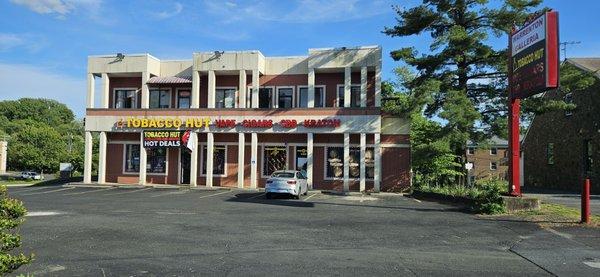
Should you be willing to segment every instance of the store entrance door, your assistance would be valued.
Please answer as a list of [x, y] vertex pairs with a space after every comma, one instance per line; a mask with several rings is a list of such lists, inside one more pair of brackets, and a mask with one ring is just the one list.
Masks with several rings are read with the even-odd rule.
[[189, 184], [190, 182], [190, 160], [191, 160], [190, 156], [191, 156], [189, 151], [186, 151], [188, 150], [183, 148], [181, 149], [180, 150], [180, 183], [183, 184]]

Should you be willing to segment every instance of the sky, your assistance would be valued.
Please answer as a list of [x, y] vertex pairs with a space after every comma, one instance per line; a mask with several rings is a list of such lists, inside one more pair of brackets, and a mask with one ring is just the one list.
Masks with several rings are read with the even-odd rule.
[[[395, 16], [392, 5], [409, 8], [421, 2], [416, 0], [395, 1], [383, 0], [309, 0], [283, 1], [199, 0], [193, 1], [175, 0], [0, 0], [0, 76], [0, 101], [25, 97], [38, 97], [54, 99], [66, 104], [81, 118], [85, 110], [87, 56], [119, 53], [149, 53], [160, 59], [191, 59], [193, 52], [223, 50], [260, 50], [265, 56], [284, 56], [307, 55], [308, 48], [377, 45], [383, 46], [383, 80], [393, 80], [393, 68], [401, 65], [389, 58], [389, 51], [403, 47], [412, 46], [421, 51], [427, 51], [430, 38], [427, 34], [403, 38], [392, 38], [381, 33], [385, 26], [394, 26]], [[600, 25], [597, 17], [600, 0], [546, 0], [543, 5], [559, 11], [560, 40], [582, 42], [568, 47], [567, 57], [600, 57]], [[500, 37], [491, 41], [499, 49], [506, 46], [507, 37]]]

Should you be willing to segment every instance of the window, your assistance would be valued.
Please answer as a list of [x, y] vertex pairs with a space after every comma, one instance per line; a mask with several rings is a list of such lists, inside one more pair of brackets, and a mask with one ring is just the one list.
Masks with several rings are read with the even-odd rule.
[[343, 178], [343, 147], [328, 147], [326, 153], [326, 178]]
[[491, 148], [490, 151], [490, 155], [497, 155], [497, 148]]
[[292, 108], [293, 106], [293, 88], [290, 88], [286, 87], [284, 88], [277, 88], [277, 104], [278, 104], [277, 108]]
[[[350, 107], [360, 107], [360, 94], [361, 88], [360, 90], [360, 85], [352, 85], [351, 88], [350, 94], [351, 98], [350, 103]], [[338, 107], [344, 107], [344, 86], [342, 85], [338, 85]]]
[[114, 91], [114, 108], [119, 109], [130, 109], [137, 108], [137, 90], [133, 89], [119, 89]]
[[475, 151], [474, 147], [468, 147], [467, 152], [468, 155], [474, 155]]
[[191, 106], [191, 91], [189, 90], [179, 90], [177, 100], [178, 98], [177, 108], [184, 109], [190, 108]]
[[140, 159], [140, 145], [138, 144], [126, 144], [125, 146], [124, 144], [125, 150], [125, 165], [124, 172], [129, 173], [138, 173], [139, 171]]
[[498, 167], [497, 162], [490, 162], [490, 170], [497, 170]]
[[258, 107], [261, 108], [272, 108], [273, 106], [272, 100], [273, 98], [273, 88], [260, 88], [259, 91], [258, 99], [259, 103]]
[[302, 146], [298, 146], [297, 148], [296, 146], [296, 162], [295, 160], [296, 170], [297, 170], [301, 172], [306, 172], [307, 168], [307, 148]]
[[235, 108], [235, 96], [236, 90], [234, 89], [216, 89], [215, 107], [218, 108]]
[[[226, 158], [226, 145], [214, 145], [213, 150], [213, 175], [218, 175], [225, 176]], [[204, 145], [203, 150], [203, 158], [202, 175], [206, 175], [207, 147], [208, 146]]]
[[167, 150], [167, 148], [163, 147], [159, 147], [155, 148], [146, 148], [147, 154], [147, 173], [157, 173], [161, 174], [166, 173]]
[[283, 170], [287, 169], [287, 152], [285, 146], [265, 146], [263, 153], [263, 176], [270, 176], [274, 172], [278, 170]]
[[554, 163], [554, 143], [548, 143], [547, 146], [547, 164], [549, 165], [553, 165]]
[[154, 109], [170, 108], [171, 96], [170, 90], [168, 89], [151, 89], [150, 92], [150, 99], [149, 108]]
[[593, 166], [593, 150], [591, 140], [585, 140], [584, 143], [584, 170], [585, 174], [589, 176], [592, 170]]
[[[564, 102], [568, 104], [572, 104], [573, 102], [573, 100], [572, 93], [567, 93], [564, 97]], [[573, 111], [571, 110], [566, 110], [565, 112], [565, 116], [571, 116], [573, 113]]]
[[[365, 174], [367, 179], [374, 179], [374, 148], [370, 147], [366, 148], [364, 159], [360, 159], [360, 147], [351, 147], [349, 154], [349, 178], [354, 179], [360, 179], [360, 164], [362, 160], [365, 164]], [[328, 147], [326, 153], [327, 154], [326, 161], [326, 178], [343, 178], [343, 169], [344, 165], [343, 158], [343, 147]]]
[[[308, 107], [308, 87], [300, 87], [299, 86], [297, 99], [298, 99], [297, 103], [298, 107], [300, 107], [304, 108]], [[315, 86], [314, 108], [315, 107], [323, 107], [324, 101], [324, 86]]]

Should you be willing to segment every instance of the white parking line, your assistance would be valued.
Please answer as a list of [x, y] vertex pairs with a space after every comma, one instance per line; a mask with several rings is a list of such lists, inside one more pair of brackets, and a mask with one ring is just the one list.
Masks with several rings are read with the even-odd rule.
[[38, 187], [25, 189], [21, 189], [11, 192], [14, 193], [18, 193], [29, 192], [39, 190], [51, 188], [54, 188], [50, 186], [45, 186], [43, 187]]
[[93, 190], [86, 191], [74, 193], [64, 194], [62, 195], [77, 195], [84, 194], [88, 193], [97, 192], [105, 191], [114, 189], [117, 187], [109, 187], [109, 188]]
[[199, 199], [210, 197], [219, 195], [224, 194], [232, 192], [228, 190], [228, 191], [221, 192], [208, 195], [200, 196]]
[[137, 192], [146, 191], [154, 188], [149, 187], [151, 188], [136, 189], [132, 189], [129, 191], [115, 193], [105, 194], [107, 196], [117, 195], [133, 193]]
[[32, 211], [34, 212], [28, 212], [26, 215], [26, 217], [45, 216], [50, 216], [63, 214], [63, 212], [51, 211]]
[[30, 193], [22, 194], [22, 196], [33, 195], [44, 194], [56, 192], [67, 190], [73, 189], [73, 187], [67, 187], [65, 188], [61, 188], [56, 190], [52, 190], [40, 192], [36, 192]]
[[189, 191], [183, 190], [179, 190], [177, 191], [173, 191], [166, 193], [150, 196], [151, 198], [163, 196], [173, 195], [184, 194], [188, 192]]
[[317, 195], [319, 193], [315, 193], [313, 194], [312, 194], [309, 196], [303, 199], [303, 201], [306, 201], [311, 198]]

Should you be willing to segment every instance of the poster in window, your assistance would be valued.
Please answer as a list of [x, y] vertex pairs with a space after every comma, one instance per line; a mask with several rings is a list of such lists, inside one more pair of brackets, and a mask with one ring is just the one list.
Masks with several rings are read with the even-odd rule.
[[356, 148], [352, 147], [354, 148], [350, 148], [349, 163], [349, 170], [350, 178], [360, 178], [360, 148]]
[[147, 151], [147, 172], [150, 173], [165, 173], [166, 171], [166, 154], [167, 148], [148, 148]]
[[[226, 157], [225, 152], [226, 146], [222, 145], [215, 145], [213, 149], [213, 175], [225, 175]], [[207, 149], [206, 145], [203, 148], [203, 156], [204, 158], [202, 170], [202, 174], [206, 174]]]
[[296, 147], [296, 170], [300, 171], [306, 174], [307, 166], [307, 148], [305, 147]]
[[374, 173], [374, 148], [366, 148], [365, 155], [365, 159], [364, 159], [366, 170], [366, 178], [369, 179], [373, 179], [375, 174]]
[[343, 147], [327, 147], [326, 159], [327, 163], [326, 174], [328, 178], [343, 178]]
[[266, 146], [264, 152], [264, 157], [265, 159], [263, 163], [264, 167], [264, 176], [270, 176], [274, 171], [281, 170], [285, 170], [287, 166], [287, 154], [285, 146]]

